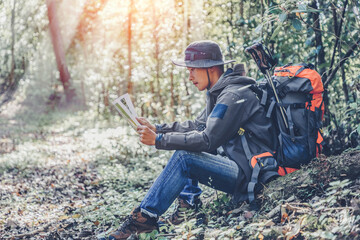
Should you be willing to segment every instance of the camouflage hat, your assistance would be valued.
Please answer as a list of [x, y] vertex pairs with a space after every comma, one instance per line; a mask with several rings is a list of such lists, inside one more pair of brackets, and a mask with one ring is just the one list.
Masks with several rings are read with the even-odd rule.
[[197, 41], [192, 43], [186, 48], [185, 52], [185, 56], [184, 60], [171, 60], [175, 65], [184, 67], [201, 68], [209, 68], [215, 66], [223, 65], [228, 63], [235, 62], [235, 60], [224, 61], [219, 45], [215, 42], [206, 40], [207, 41]]

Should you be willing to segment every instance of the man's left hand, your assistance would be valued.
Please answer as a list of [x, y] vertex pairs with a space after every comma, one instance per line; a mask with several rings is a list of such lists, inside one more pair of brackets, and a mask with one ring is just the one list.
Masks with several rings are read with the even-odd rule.
[[156, 135], [157, 134], [148, 127], [149, 126], [142, 125], [137, 127], [137, 131], [140, 136], [140, 140], [142, 143], [150, 146], [155, 145]]

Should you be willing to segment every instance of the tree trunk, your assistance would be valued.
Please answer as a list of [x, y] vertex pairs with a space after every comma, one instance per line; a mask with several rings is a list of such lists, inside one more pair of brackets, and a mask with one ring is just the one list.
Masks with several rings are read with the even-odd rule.
[[106, 108], [109, 107], [110, 104], [108, 103], [110, 102], [109, 97], [109, 86], [104, 84], [103, 86], [104, 90], [103, 89], [104, 97], [103, 95], [104, 101], [104, 105]]
[[[264, 4], [263, 0], [260, 0], [261, 4], [261, 10], [260, 8], [261, 16], [261, 22], [264, 22]], [[264, 28], [263, 26], [261, 29], [261, 38], [263, 38]]]
[[83, 8], [83, 11], [80, 17], [80, 19], [76, 28], [77, 29], [75, 34], [71, 41], [70, 45], [69, 45], [68, 49], [70, 49], [74, 47], [77, 41], [81, 43], [84, 41], [84, 37], [87, 32], [92, 31], [92, 29], [94, 25], [94, 23], [98, 16], [98, 12], [102, 10], [105, 6], [108, 0], [87, 0]]
[[[189, 34], [188, 34], [191, 23], [190, 24], [189, 11], [189, 5], [188, 0], [184, 0], [183, 3], [183, 41], [184, 39], [183, 43], [184, 43], [183, 47], [184, 51], [187, 45], [188, 45], [190, 40], [189, 38]], [[185, 87], [185, 91], [187, 96], [189, 96], [190, 95], [187, 83], [186, 78], [183, 78], [183, 83]], [[186, 116], [189, 117], [190, 117], [190, 108], [188, 103], [184, 104], [185, 108]], [[179, 95], [179, 102], [181, 103], [183, 102], [181, 98], [182, 95]]]
[[[312, 12], [313, 22], [313, 27], [315, 34], [315, 45], [318, 50], [317, 59], [317, 64], [319, 68], [319, 72], [322, 77], [323, 83], [326, 78], [326, 70], [324, 66], [321, 66], [326, 62], [325, 59], [325, 53], [323, 44], [322, 39], [322, 35], [320, 21], [319, 13], [318, 12], [314, 12], [313, 14]], [[311, 7], [315, 9], [317, 9], [317, 7], [316, 0], [313, 0], [310, 6]]]
[[[234, 21], [234, 6], [235, 8], [233, 1], [230, 1], [230, 18], [231, 36], [231, 41], [229, 37], [230, 36], [226, 36], [228, 46], [229, 54], [229, 58], [232, 59], [233, 59], [233, 54], [232, 52], [234, 39], [236, 39], [235, 32], [234, 33], [236, 24]], [[232, 63], [228, 66], [232, 66], [230, 67], [233, 68], [234, 63]]]
[[[231, 43], [229, 37], [230, 36], [226, 36], [228, 47], [229, 51], [229, 55], [230, 59], [233, 59], [232, 51], [231, 47]], [[234, 35], [233, 36], [234, 38]]]
[[346, 81], [345, 67], [343, 65], [341, 69], [342, 77], [342, 86], [345, 98], [346, 103], [350, 102], [349, 101], [349, 96], [348, 87]]
[[131, 96], [133, 93], [132, 72], [132, 25], [132, 16], [134, 8], [134, 0], [130, 0], [130, 2], [128, 14], [128, 37], [127, 41], [128, 47], [128, 65], [129, 67], [127, 81], [127, 91]]
[[[105, 7], [108, 0], [87, 0], [85, 3], [76, 28], [76, 32], [73, 36], [68, 46], [64, 46], [66, 49], [65, 53], [70, 53], [76, 54], [76, 51], [70, 51], [78, 44], [82, 45], [85, 42], [86, 34], [92, 31], [96, 21], [98, 17], [98, 13]], [[82, 78], [80, 81], [81, 92], [80, 94], [81, 98], [80, 100], [82, 105], [85, 106], [86, 104], [86, 99], [84, 81]], [[89, 49], [83, 48], [84, 57], [87, 58], [88, 53]]]
[[86, 105], [86, 98], [85, 91], [84, 82], [85, 81], [81, 80], [81, 103], [84, 108]]
[[7, 86], [11, 86], [12, 85], [14, 81], [15, 65], [15, 55], [14, 51], [15, 39], [15, 15], [16, 1], [14, 0], [13, 3], [13, 8], [11, 14], [11, 30], [12, 34], [11, 43], [11, 68], [9, 76], [9, 85]]
[[244, 13], [244, 0], [241, 0], [239, 4], [240, 4], [240, 8], [239, 11], [241, 20], [242, 19], [244, 19], [244, 15], [243, 17]]
[[[326, 62], [325, 59], [325, 53], [323, 44], [322, 39], [322, 35], [320, 21], [319, 13], [318, 12], [314, 12], [312, 13], [313, 25], [313, 29], [315, 33], [315, 46], [318, 51], [317, 58], [317, 64], [320, 76], [322, 77], [322, 81], [324, 84], [327, 78], [326, 71], [326, 70], [324, 66]], [[325, 91], [323, 95], [324, 104], [325, 108], [325, 115], [324, 124], [325, 126], [329, 125], [330, 121], [329, 114], [329, 98], [328, 93], [325, 88]], [[317, 1], [313, 0], [310, 5], [311, 8], [318, 9], [317, 6]]]
[[[348, 2], [348, 0], [346, 0], [344, 4], [344, 6], [342, 14], [339, 25], [338, 26], [337, 17], [336, 7], [333, 3], [332, 8], [333, 15], [334, 29], [334, 33], [336, 38], [333, 50], [330, 66], [328, 73], [329, 77], [331, 74], [333, 69], [336, 52], [338, 46], [340, 41], [342, 29], [343, 21], [344, 17], [345, 19], [345, 14]], [[340, 50], [339, 53], [341, 53]]]
[[3, 93], [4, 95], [0, 102], [0, 106], [7, 102], [11, 100], [12, 95], [15, 91], [17, 87], [18, 81], [17, 79], [20, 79], [15, 77], [15, 70], [16, 66], [15, 57], [15, 18], [16, 2], [17, 1], [13, 0], [13, 7], [11, 13], [11, 58], [10, 73], [2, 84], [0, 84], [0, 97]]
[[190, 0], [184, 0], [184, 33], [183, 31], [185, 42], [186, 47], [190, 42], [189, 34], [189, 30], [191, 26], [191, 23], [189, 15], [190, 10], [189, 1]]
[[53, 46], [57, 64], [58, 70], [60, 74], [60, 80], [63, 86], [66, 99], [67, 103], [70, 103], [76, 95], [74, 89], [71, 88], [70, 74], [69, 74], [66, 63], [65, 56], [64, 48], [62, 40], [59, 26], [58, 21], [56, 14], [56, 4], [54, 0], [47, 0], [46, 2], [48, 10], [48, 16], [50, 28], [50, 32]]
[[[344, 64], [341, 68], [342, 83], [342, 87], [344, 94], [345, 98], [345, 102], [347, 103], [349, 102], [349, 98], [348, 87], [346, 81], [346, 77], [345, 68]], [[340, 58], [342, 58], [342, 54], [341, 52], [342, 48], [342, 44], [340, 42], [339, 44], [339, 48], [338, 50]]]
[[160, 77], [160, 59], [159, 54], [160, 56], [159, 34], [158, 36], [159, 30], [158, 31], [159, 24], [159, 20], [156, 11], [155, 1], [153, 0], [151, 6], [152, 4], [152, 11], [154, 24], [153, 33], [153, 37], [155, 45], [155, 47], [154, 56], [156, 64], [156, 82], [157, 86], [158, 98], [159, 102], [163, 104], [162, 94], [161, 90]]

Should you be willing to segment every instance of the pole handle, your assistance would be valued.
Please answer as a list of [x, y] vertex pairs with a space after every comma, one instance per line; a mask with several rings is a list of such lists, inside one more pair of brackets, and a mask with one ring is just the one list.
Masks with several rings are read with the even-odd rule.
[[269, 70], [273, 68], [277, 63], [277, 61], [273, 58], [271, 53], [267, 47], [266, 46], [264, 47], [261, 43], [257, 43], [247, 48], [246, 47], [245, 52], [250, 54], [263, 74], [266, 74], [266, 70]]

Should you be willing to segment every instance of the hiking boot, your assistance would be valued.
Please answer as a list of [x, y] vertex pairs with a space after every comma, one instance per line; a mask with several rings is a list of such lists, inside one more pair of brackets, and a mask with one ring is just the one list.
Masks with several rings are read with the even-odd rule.
[[168, 218], [164, 219], [160, 219], [161, 222], [165, 223], [169, 222], [174, 225], [178, 225], [185, 221], [186, 219], [190, 219], [195, 216], [195, 213], [201, 208], [202, 204], [201, 200], [199, 199], [196, 200], [194, 206], [192, 206], [184, 200], [179, 198], [178, 197], [178, 202], [177, 207], [174, 213]]
[[120, 228], [115, 231], [116, 232], [111, 233], [108, 239], [121, 240], [127, 239], [127, 238], [133, 234], [146, 233], [148, 233], [158, 229], [157, 219], [153, 217], [148, 216], [140, 211], [140, 207], [136, 208], [132, 211], [132, 212], [127, 218]]

